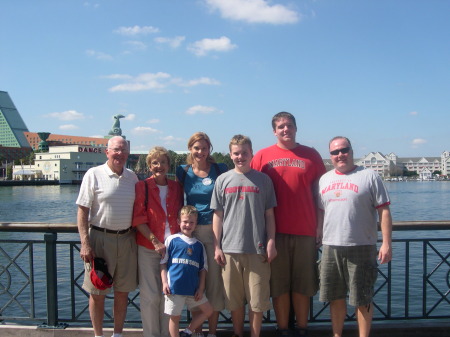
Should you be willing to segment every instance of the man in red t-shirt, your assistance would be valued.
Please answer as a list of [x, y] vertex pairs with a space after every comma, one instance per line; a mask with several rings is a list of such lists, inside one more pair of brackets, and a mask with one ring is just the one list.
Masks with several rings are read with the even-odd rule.
[[278, 255], [271, 264], [272, 271], [271, 282], [271, 293], [280, 336], [288, 336], [289, 313], [292, 299], [296, 320], [295, 332], [297, 336], [307, 336], [307, 329], [310, 297], [318, 291], [317, 258], [317, 244], [320, 243], [321, 230], [317, 230], [316, 188], [319, 179], [326, 170], [320, 155], [315, 149], [296, 143], [296, 137], [297, 129], [295, 117], [287, 112], [280, 112], [273, 117], [272, 124], [274, 134], [277, 138], [277, 143], [267, 148], [260, 150], [254, 157], [251, 164], [252, 168], [268, 174], [272, 180], [275, 189], [278, 206], [274, 208], [276, 224], [276, 244]]

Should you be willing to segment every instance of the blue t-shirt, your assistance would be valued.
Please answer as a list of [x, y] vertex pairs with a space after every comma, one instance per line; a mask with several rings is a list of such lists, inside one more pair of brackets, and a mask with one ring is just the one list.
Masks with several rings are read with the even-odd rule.
[[203, 269], [207, 270], [207, 265], [206, 252], [202, 243], [195, 238], [190, 238], [181, 233], [177, 233], [170, 236], [164, 241], [167, 248], [165, 257], [161, 260], [161, 264], [167, 263], [168, 279], [168, 283], [170, 288], [171, 294], [190, 296], [194, 296], [199, 286], [199, 272]]
[[[186, 165], [177, 166], [176, 173], [177, 180], [183, 184], [184, 191], [186, 195], [186, 201], [187, 205], [195, 206], [198, 211], [198, 225], [206, 225], [212, 223], [212, 216], [214, 211], [210, 209], [210, 203], [216, 179], [222, 173], [228, 171], [226, 164], [223, 163], [211, 164], [210, 170], [208, 176], [204, 178], [199, 177], [195, 175], [191, 165], [186, 173], [185, 169]], [[218, 170], [214, 167], [218, 164]]]

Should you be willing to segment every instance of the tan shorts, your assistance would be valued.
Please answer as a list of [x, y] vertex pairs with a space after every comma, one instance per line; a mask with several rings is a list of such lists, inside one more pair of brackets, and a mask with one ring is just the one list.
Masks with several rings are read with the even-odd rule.
[[225, 301], [224, 288], [222, 276], [222, 269], [217, 263], [214, 258], [215, 253], [214, 242], [214, 234], [212, 229], [212, 225], [197, 225], [193, 234], [198, 240], [202, 242], [205, 248], [207, 255], [208, 271], [206, 275], [206, 286], [205, 293], [214, 311], [222, 311], [225, 307]]
[[[137, 248], [134, 230], [120, 235], [106, 233], [94, 230], [90, 230], [89, 240], [94, 252], [95, 256], [104, 258], [107, 264], [109, 273], [113, 276], [113, 287], [114, 291], [127, 292], [134, 291], [137, 287]], [[111, 292], [111, 288], [104, 290], [100, 290], [94, 287], [90, 279], [91, 264], [85, 262], [85, 272], [83, 285], [82, 287], [88, 292], [95, 295], [105, 295]]]
[[271, 273], [269, 264], [264, 256], [259, 254], [225, 254], [226, 264], [222, 273], [225, 291], [225, 300], [227, 309], [231, 311], [241, 308], [247, 303], [249, 305], [249, 309], [255, 312], [263, 312], [270, 309], [270, 289], [269, 282]]
[[276, 297], [292, 292], [308, 296], [313, 296], [317, 293], [319, 281], [318, 280], [317, 253], [315, 237], [284, 234], [276, 233], [276, 243], [277, 255], [271, 264], [272, 275], [270, 287], [272, 297]]
[[195, 300], [194, 296], [188, 296], [182, 295], [173, 294], [169, 295], [165, 295], [164, 313], [168, 315], [175, 316], [180, 316], [186, 304], [188, 311], [194, 309], [204, 303], [208, 302], [208, 297], [204, 296], [198, 301]]

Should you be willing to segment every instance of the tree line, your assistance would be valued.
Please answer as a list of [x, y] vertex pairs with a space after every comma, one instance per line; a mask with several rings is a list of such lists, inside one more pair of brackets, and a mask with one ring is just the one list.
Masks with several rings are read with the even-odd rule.
[[[139, 155], [129, 155], [129, 166], [139, 177], [147, 176], [149, 170], [146, 161], [147, 154], [143, 154]], [[182, 153], [180, 154], [168, 149], [170, 161], [169, 175], [175, 175], [176, 167], [187, 163], [186, 160], [189, 153]], [[228, 167], [230, 169], [234, 168], [233, 160], [232, 161], [229, 154], [224, 154], [219, 152], [215, 152], [211, 154], [211, 155], [217, 163], [225, 163]]]

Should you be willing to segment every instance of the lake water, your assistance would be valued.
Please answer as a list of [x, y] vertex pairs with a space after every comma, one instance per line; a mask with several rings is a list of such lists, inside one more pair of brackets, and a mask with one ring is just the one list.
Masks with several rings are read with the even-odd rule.
[[[80, 186], [63, 186], [26, 186], [0, 187], [0, 222], [37, 222], [60, 223], [76, 223], [76, 207], [75, 203]], [[431, 182], [387, 182], [386, 185], [389, 191], [391, 199], [391, 209], [394, 221], [423, 220], [450, 220], [450, 182], [429, 181]], [[45, 291], [45, 266], [44, 261], [38, 259], [34, 266], [37, 276], [35, 280], [36, 290], [40, 288], [38, 298], [37, 313], [45, 316]], [[394, 246], [395, 266], [393, 263], [393, 276], [398, 280], [404, 278], [404, 243]], [[449, 231], [414, 231], [410, 232], [394, 232], [394, 238], [400, 238], [448, 237]], [[31, 239], [42, 240], [43, 235], [30, 233], [8, 233], [4, 232], [0, 234], [2, 239]], [[393, 289], [395, 300], [393, 311], [397, 310], [401, 313], [404, 309], [404, 298], [401, 285], [398, 289]], [[67, 245], [58, 246], [58, 263], [67, 263], [68, 259]], [[421, 275], [423, 262], [414, 260], [411, 264], [412, 273]], [[57, 238], [64, 240], [79, 240], [78, 234], [59, 234]], [[68, 274], [64, 275], [58, 274], [59, 284], [63, 287], [67, 287]], [[130, 307], [128, 319], [139, 320], [139, 312]], [[70, 308], [60, 307], [60, 317], [70, 317]], [[409, 313], [420, 315], [421, 305], [413, 305]], [[413, 287], [421, 288], [421, 278], [411, 281]], [[34, 251], [35, 256], [44, 256], [42, 245]], [[82, 270], [81, 261], [75, 257], [75, 270]], [[422, 250], [420, 243], [411, 245], [411, 249]], [[69, 295], [62, 295], [60, 301], [70, 301]], [[450, 252], [449, 243], [445, 243], [443, 249]], [[68, 266], [60, 265], [57, 270], [65, 270]], [[82, 315], [84, 319], [89, 320], [87, 312]], [[4, 300], [0, 295], [0, 307]], [[83, 300], [81, 305], [86, 305], [87, 301]], [[0, 286], [3, 280], [0, 274]]]
[[[38, 222], [61, 223], [76, 223], [76, 207], [75, 203], [80, 186], [70, 185], [53, 186], [0, 186], [0, 222]], [[419, 181], [415, 182], [385, 182], [391, 196], [391, 209], [394, 221], [423, 220], [450, 220], [450, 182], [430, 181], [430, 182]]]

